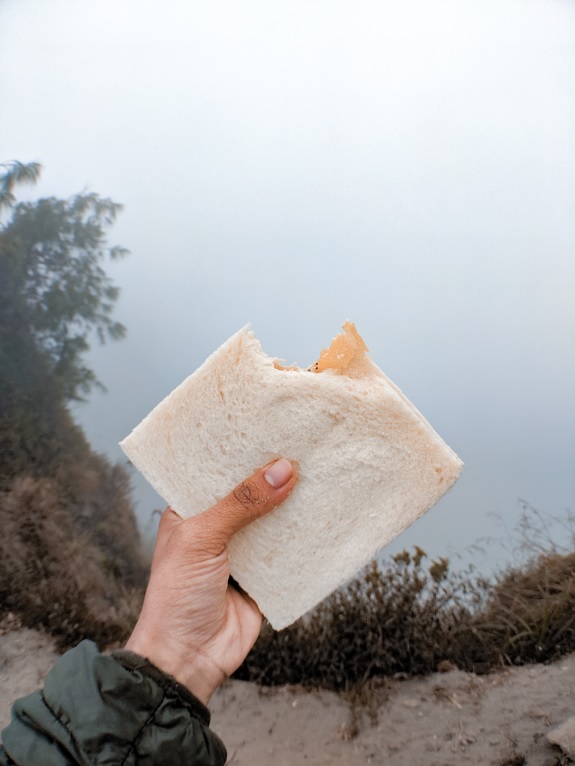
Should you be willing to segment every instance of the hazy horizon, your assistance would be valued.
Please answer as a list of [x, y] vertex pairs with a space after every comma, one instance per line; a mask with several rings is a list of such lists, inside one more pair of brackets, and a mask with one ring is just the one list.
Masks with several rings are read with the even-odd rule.
[[[146, 413], [236, 330], [250, 321], [267, 354], [303, 364], [311, 363], [347, 318], [355, 321], [379, 367], [401, 388], [466, 464], [461, 480], [436, 508], [390, 546], [390, 552], [417, 543], [434, 556], [456, 554], [485, 538], [489, 561], [502, 561], [498, 543], [519, 518], [521, 498], [551, 516], [575, 510], [575, 53], [575, 4], [566, 0], [451, 1], [353, 4], [349, 1], [212, 3], [169, 1], [160, 6], [147, 2], [5, 0], [0, 5], [0, 160], [41, 161], [44, 172], [36, 189], [23, 188], [21, 197], [69, 196], [87, 187], [126, 206], [109, 238], [133, 253], [107, 269], [122, 290], [115, 317], [129, 328], [126, 341], [92, 349], [88, 358], [109, 392], [73, 409], [94, 447], [116, 460], [124, 460], [117, 444]], [[162, 501], [135, 476], [138, 518], [145, 529]]]

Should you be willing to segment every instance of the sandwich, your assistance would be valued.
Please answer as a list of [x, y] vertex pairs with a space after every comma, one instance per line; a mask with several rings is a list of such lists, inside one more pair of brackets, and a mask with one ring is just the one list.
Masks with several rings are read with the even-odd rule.
[[368, 563], [378, 551], [435, 504], [457, 480], [463, 464], [395, 384], [390, 381], [369, 356], [367, 347], [353, 324], [346, 321], [342, 331], [309, 369], [282, 365], [280, 360], [267, 355], [248, 325], [239, 330], [158, 405], [120, 444], [129, 459], [171, 507], [184, 518], [208, 509], [258, 468], [281, 456], [298, 462], [298, 482], [288, 499], [269, 514], [254, 521], [234, 536], [228, 548], [232, 577], [252, 597], [275, 630], [290, 625]]

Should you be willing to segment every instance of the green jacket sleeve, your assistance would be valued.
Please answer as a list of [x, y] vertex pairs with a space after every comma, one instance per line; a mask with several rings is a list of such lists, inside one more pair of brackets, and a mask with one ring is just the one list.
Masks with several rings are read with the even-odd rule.
[[13, 706], [11, 723], [2, 733], [3, 748], [0, 747], [0, 765], [43, 766], [149, 766], [223, 766], [227, 756], [223, 742], [209, 729], [210, 715], [206, 707], [184, 687], [139, 656], [121, 651], [109, 656], [101, 655], [92, 642], [85, 641], [61, 658], [45, 679], [44, 689], [19, 700]]

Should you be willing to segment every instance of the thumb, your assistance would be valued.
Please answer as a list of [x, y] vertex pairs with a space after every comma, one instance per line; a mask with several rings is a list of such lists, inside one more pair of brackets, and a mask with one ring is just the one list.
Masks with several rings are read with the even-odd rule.
[[279, 458], [255, 472], [252, 476], [242, 482], [228, 495], [216, 504], [196, 517], [196, 539], [201, 539], [202, 547], [205, 552], [215, 556], [221, 553], [233, 535], [256, 519], [266, 514], [281, 504], [292, 491], [297, 479], [297, 463], [291, 462], [285, 458]]

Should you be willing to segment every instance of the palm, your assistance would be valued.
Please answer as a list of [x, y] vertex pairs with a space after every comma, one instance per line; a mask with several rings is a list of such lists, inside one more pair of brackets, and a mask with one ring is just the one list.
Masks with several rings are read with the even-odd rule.
[[261, 629], [262, 619], [260, 611], [252, 601], [230, 585], [226, 594], [226, 619], [222, 635], [231, 638], [231, 643], [228, 647], [226, 657], [222, 659], [222, 666], [228, 675], [234, 672], [240, 665], [255, 642]]
[[227, 675], [231, 675], [239, 666], [255, 642], [261, 629], [262, 617], [258, 608], [250, 598], [228, 583], [229, 575], [229, 564], [226, 555], [219, 568], [218, 576], [212, 582], [219, 580], [217, 592], [209, 594], [207, 602], [211, 606], [203, 615], [206, 627], [211, 628], [211, 636], [205, 647], [205, 651], [210, 657]]

